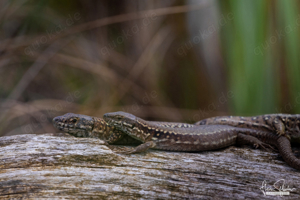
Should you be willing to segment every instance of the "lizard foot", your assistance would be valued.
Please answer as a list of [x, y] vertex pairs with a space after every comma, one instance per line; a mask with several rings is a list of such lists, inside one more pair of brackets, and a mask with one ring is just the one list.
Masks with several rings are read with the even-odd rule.
[[291, 136], [290, 135], [285, 133], [285, 132], [280, 131], [276, 131], [276, 134], [278, 137], [283, 136], [289, 139], [290, 140], [291, 140]]
[[256, 148], [256, 149], [260, 147], [269, 152], [272, 152], [272, 150], [276, 152], [278, 152], [278, 150], [273, 147], [273, 146], [260, 141], [259, 143], [255, 142], [257, 143], [253, 144], [254, 148]]
[[155, 142], [151, 141], [147, 141], [149, 142], [146, 142], [138, 146], [132, 150], [128, 151], [121, 151], [117, 153], [126, 154], [130, 154], [144, 152], [148, 150], [150, 148], [152, 148], [156, 146]]
[[237, 143], [240, 144], [252, 144], [255, 148], [259, 148], [260, 147], [270, 152], [270, 149], [276, 152], [277, 152], [277, 150], [273, 148], [274, 147], [270, 145], [265, 143], [257, 138], [250, 135], [246, 135], [241, 133], [238, 134]]

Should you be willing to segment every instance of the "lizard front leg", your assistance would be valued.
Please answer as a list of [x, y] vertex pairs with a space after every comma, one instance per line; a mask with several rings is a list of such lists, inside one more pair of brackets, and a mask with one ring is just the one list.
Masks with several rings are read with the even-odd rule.
[[138, 146], [131, 150], [127, 151], [121, 151], [116, 153], [126, 154], [130, 154], [144, 152], [148, 150], [150, 148], [154, 148], [156, 145], [157, 144], [153, 141], [150, 141], [146, 142]]
[[275, 129], [278, 136], [284, 136], [289, 140], [291, 140], [291, 137], [287, 134], [286, 133], [285, 126], [283, 122], [282, 121], [278, 121], [276, 120], [274, 121], [273, 122], [273, 126]]

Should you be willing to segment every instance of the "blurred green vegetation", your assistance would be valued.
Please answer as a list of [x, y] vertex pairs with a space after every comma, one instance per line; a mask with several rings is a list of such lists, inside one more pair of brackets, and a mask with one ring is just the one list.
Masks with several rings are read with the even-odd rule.
[[292, 113], [299, 113], [300, 109], [299, 79], [300, 71], [298, 54], [299, 42], [300, 15], [299, 10], [299, 2], [295, 1], [239, 1], [231, 0], [233, 1], [222, 2], [222, 7], [228, 12], [232, 12], [234, 19], [228, 26], [224, 26], [222, 38], [224, 43], [224, 53], [228, 68], [229, 86], [235, 94], [230, 106], [233, 113], [240, 114], [251, 115], [277, 112]]
[[35, 0], [19, 1], [2, 0], [0, 4], [0, 40], [0, 135], [11, 135], [15, 134], [55, 132], [50, 120], [55, 116], [70, 112], [85, 114], [100, 117], [107, 112], [122, 110], [150, 120], [194, 122], [204, 118], [221, 115], [256, 115], [270, 113], [300, 113], [300, 69], [299, 65], [300, 9], [299, 1], [291, 0], [263, 1], [259, 0], [197, 1], [177, 1], [173, 0], [161, 1], [108, 1], [84, 0], [71, 1], [40, 1]]

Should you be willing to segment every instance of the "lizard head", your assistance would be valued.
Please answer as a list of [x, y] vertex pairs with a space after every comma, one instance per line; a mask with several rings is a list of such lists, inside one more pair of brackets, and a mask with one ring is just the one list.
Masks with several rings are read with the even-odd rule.
[[110, 125], [115, 127], [120, 130], [124, 132], [132, 131], [135, 126], [137, 126], [137, 123], [143, 120], [129, 113], [128, 113], [120, 111], [119, 112], [115, 112], [109, 113], [104, 114], [103, 119]]
[[92, 130], [94, 125], [94, 121], [93, 117], [88, 116], [84, 115], [71, 113], [67, 113], [67, 114], [53, 118], [53, 125], [60, 130], [61, 130], [77, 137], [87, 137], [90, 133]]

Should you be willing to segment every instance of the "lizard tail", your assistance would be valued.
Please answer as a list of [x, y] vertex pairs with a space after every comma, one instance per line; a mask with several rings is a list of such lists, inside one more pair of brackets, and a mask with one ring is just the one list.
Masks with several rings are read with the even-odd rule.
[[299, 170], [300, 170], [300, 159], [299, 159], [294, 155], [292, 151], [291, 146], [289, 139], [283, 136], [282, 136], [277, 139], [277, 143], [279, 151], [283, 158], [286, 162], [289, 165]]

